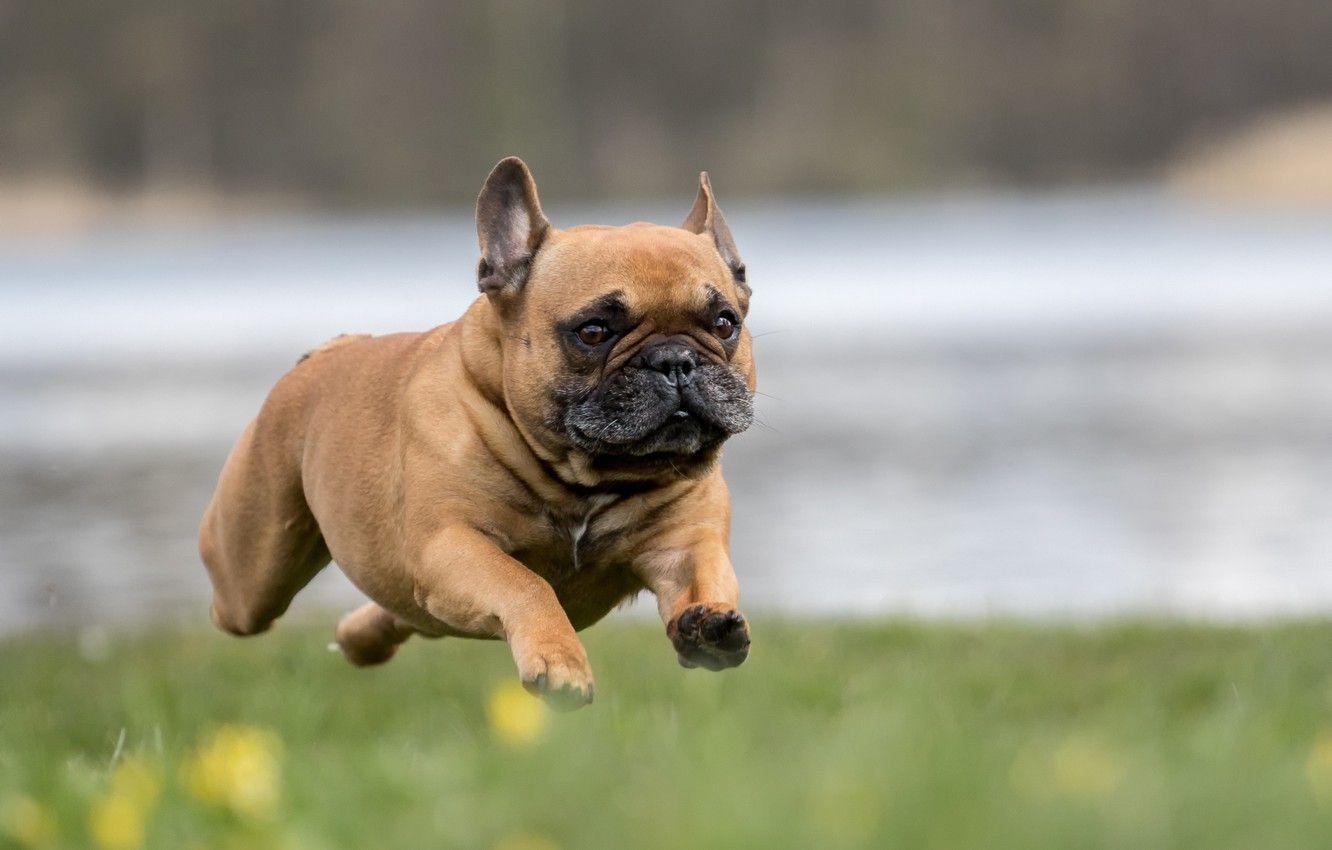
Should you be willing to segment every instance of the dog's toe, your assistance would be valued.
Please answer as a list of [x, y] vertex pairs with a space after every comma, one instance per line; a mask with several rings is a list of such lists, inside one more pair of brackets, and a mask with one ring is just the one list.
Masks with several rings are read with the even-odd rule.
[[737, 611], [731, 610], [719, 616], [710, 617], [704, 620], [701, 632], [704, 642], [710, 644], [723, 651], [734, 652], [749, 646], [749, 636], [744, 618]]
[[520, 674], [523, 686], [531, 693], [542, 698], [554, 709], [564, 711], [576, 709], [592, 702], [594, 695], [594, 685], [591, 670], [581, 646], [574, 640], [567, 646], [553, 644], [542, 647], [540, 651], [525, 656], [520, 666]]

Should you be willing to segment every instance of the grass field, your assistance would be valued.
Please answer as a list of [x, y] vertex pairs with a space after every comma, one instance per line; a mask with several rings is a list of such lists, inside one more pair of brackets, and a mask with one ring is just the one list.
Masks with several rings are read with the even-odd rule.
[[598, 679], [597, 702], [575, 714], [547, 716], [510, 692], [511, 664], [502, 645], [451, 640], [411, 643], [384, 669], [356, 671], [325, 649], [329, 631], [285, 622], [269, 635], [243, 642], [205, 631], [146, 633], [98, 642], [53, 636], [10, 638], [0, 652], [0, 844], [70, 847], [383, 848], [980, 847], [1263, 848], [1332, 846], [1332, 623], [1246, 628], [1129, 624], [1085, 630], [1055, 626], [778, 623], [759, 618], [750, 662], [725, 674], [681, 670], [659, 630], [634, 623], [605, 623], [585, 635]]

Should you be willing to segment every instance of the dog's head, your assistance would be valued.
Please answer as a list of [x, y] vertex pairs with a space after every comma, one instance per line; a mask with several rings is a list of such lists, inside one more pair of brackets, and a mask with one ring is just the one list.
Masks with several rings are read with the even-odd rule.
[[743, 265], [705, 173], [701, 175], [697, 201], [680, 228], [638, 223], [620, 227], [584, 226], [557, 231], [542, 213], [533, 176], [521, 159], [507, 158], [494, 168], [478, 197], [477, 220], [482, 257], [478, 268], [479, 288], [487, 297], [501, 325], [504, 393], [512, 415], [526, 432], [583, 456], [590, 469], [615, 479], [667, 472], [696, 476], [711, 466], [723, 441], [750, 426], [755, 379], [750, 336], [745, 326], [750, 294]]

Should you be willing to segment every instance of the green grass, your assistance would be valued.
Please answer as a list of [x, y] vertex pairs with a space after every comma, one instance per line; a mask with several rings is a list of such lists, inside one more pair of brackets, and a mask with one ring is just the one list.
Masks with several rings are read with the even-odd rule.
[[[105, 653], [81, 652], [74, 638], [35, 636], [0, 643], [0, 802], [30, 797], [58, 821], [65, 847], [86, 846], [87, 807], [106, 789], [111, 761], [124, 729], [123, 754], [161, 765], [165, 790], [150, 819], [148, 847], [491, 847], [529, 835], [532, 847], [854, 847], [1263, 848], [1332, 846], [1332, 623], [1240, 628], [1127, 623], [1086, 630], [1056, 626], [780, 623], [757, 619], [753, 655], [744, 667], [721, 674], [681, 670], [660, 630], [632, 623], [606, 623], [585, 633], [599, 687], [591, 708], [553, 718], [544, 740], [520, 749], [495, 740], [485, 713], [490, 694], [513, 675], [504, 646], [470, 641], [413, 641], [383, 669], [354, 670], [325, 648], [330, 630], [284, 623], [268, 636], [242, 641], [204, 631], [148, 633], [113, 639]], [[208, 731], [222, 723], [268, 728], [282, 740], [282, 801], [274, 821], [254, 823], [198, 803], [180, 788], [178, 769]]]

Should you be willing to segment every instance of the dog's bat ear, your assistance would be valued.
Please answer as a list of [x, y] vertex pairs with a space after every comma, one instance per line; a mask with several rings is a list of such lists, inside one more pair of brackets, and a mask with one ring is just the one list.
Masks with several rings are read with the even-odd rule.
[[526, 279], [533, 257], [547, 235], [551, 226], [541, 210], [535, 182], [527, 165], [517, 157], [511, 156], [500, 161], [487, 178], [477, 199], [476, 220], [481, 257], [478, 267], [478, 287], [482, 293], [493, 296], [519, 290]]
[[735, 245], [731, 232], [719, 207], [716, 202], [708, 173], [704, 170], [699, 177], [699, 190], [693, 207], [681, 228], [697, 234], [705, 234], [711, 237], [718, 252], [732, 272], [734, 279], [745, 290], [749, 289], [746, 279], [746, 268]]

